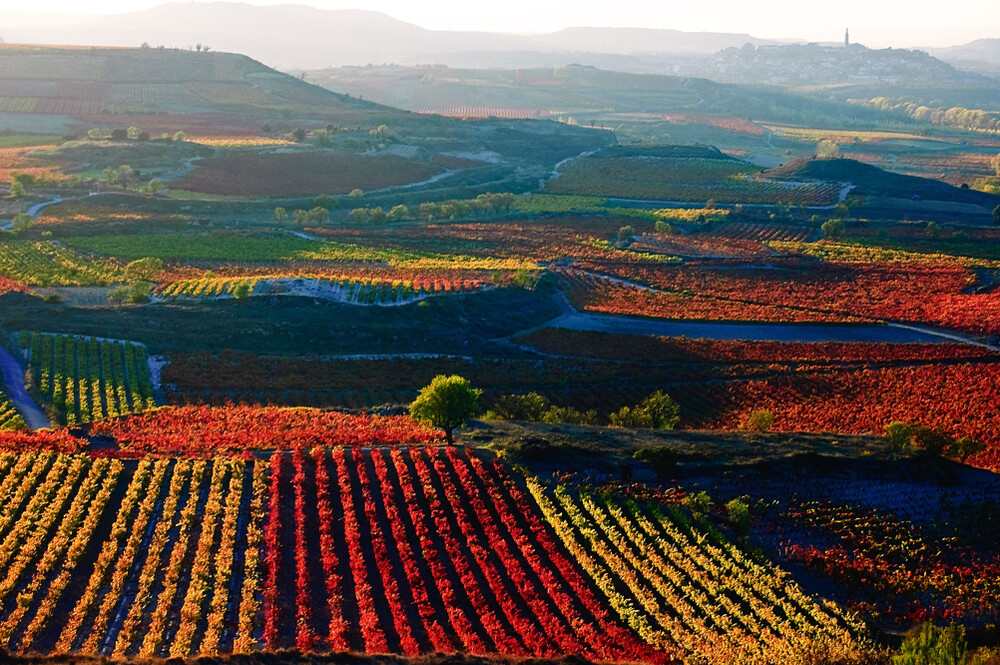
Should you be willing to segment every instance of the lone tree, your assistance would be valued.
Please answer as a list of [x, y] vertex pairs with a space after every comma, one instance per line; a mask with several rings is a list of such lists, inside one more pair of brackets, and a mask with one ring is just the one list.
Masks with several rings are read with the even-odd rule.
[[836, 159], [839, 155], [839, 146], [831, 140], [823, 139], [817, 143], [815, 155], [818, 159]]
[[480, 413], [479, 400], [482, 394], [481, 390], [473, 388], [468, 380], [457, 375], [447, 376], [438, 374], [429, 385], [421, 389], [417, 398], [410, 404], [409, 409], [412, 416], [415, 420], [428, 422], [445, 431], [448, 444], [454, 443], [453, 430], [465, 423], [467, 419]]
[[841, 237], [844, 234], [845, 226], [842, 220], [838, 219], [829, 219], [821, 225], [821, 229], [825, 238], [830, 239]]
[[314, 206], [323, 208], [329, 211], [331, 211], [339, 207], [339, 201], [335, 197], [324, 194], [319, 196], [318, 196], [313, 200]]
[[29, 213], [19, 213], [12, 218], [12, 230], [16, 233], [20, 233], [32, 227], [34, 223], [34, 219]]

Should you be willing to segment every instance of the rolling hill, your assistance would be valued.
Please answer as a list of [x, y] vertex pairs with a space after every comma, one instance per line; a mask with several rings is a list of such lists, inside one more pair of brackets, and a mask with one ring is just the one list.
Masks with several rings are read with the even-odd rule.
[[403, 114], [397, 111], [327, 91], [270, 68], [246, 56], [229, 53], [183, 51], [170, 49], [127, 49], [18, 46], [9, 44], [0, 47], [0, 125], [25, 133], [69, 133], [95, 125], [126, 126], [136, 124], [151, 132], [186, 130], [209, 130], [224, 134], [254, 132], [270, 118], [306, 118], [318, 123], [358, 123], [376, 114], [384, 121]]
[[0, 47], [0, 128], [23, 134], [80, 135], [95, 127], [108, 129], [136, 126], [153, 137], [181, 130], [199, 136], [254, 136], [266, 129], [290, 137], [296, 127], [333, 133], [339, 138], [325, 147], [340, 147], [350, 152], [370, 149], [370, 132], [384, 125], [391, 136], [387, 142], [406, 152], [433, 153], [439, 151], [491, 151], [506, 157], [553, 164], [566, 157], [615, 142], [610, 132], [588, 130], [554, 122], [486, 120], [471, 122], [414, 114], [347, 95], [339, 94], [268, 67], [242, 54], [151, 48], [86, 48], [7, 45]]
[[958, 68], [996, 77], [1000, 63], [1000, 38], [976, 40], [967, 44], [944, 48], [934, 49], [926, 49], [933, 55], [953, 65]]
[[[390, 65], [379, 67], [342, 67], [307, 72], [306, 78], [332, 90], [411, 110], [439, 112], [446, 107], [469, 106], [479, 108], [495, 107], [520, 109], [529, 117], [566, 114], [597, 113], [649, 113], [661, 119], [663, 114], [682, 113], [729, 115], [778, 122], [812, 122], [834, 118], [842, 122], [874, 124], [878, 121], [907, 121], [903, 115], [885, 113], [817, 95], [810, 95], [772, 86], [719, 83], [703, 78], [657, 74], [637, 74], [578, 65], [511, 69], [455, 69], [443, 66], [407, 67]], [[458, 111], [448, 115], [464, 115]]]
[[554, 33], [529, 36], [493, 33], [427, 30], [376, 12], [353, 10], [322, 10], [301, 5], [257, 6], [232, 2], [169, 3], [148, 10], [112, 16], [80, 15], [53, 18], [51, 14], [0, 13], [0, 25], [4, 25], [7, 40], [31, 43], [90, 44], [137, 46], [142, 42], [184, 48], [207, 42], [205, 26], [212, 26], [210, 46], [216, 49], [244, 53], [271, 65], [287, 69], [394, 62], [410, 64], [433, 62], [455, 63], [454, 54], [494, 52], [520, 53], [595, 52], [614, 54], [659, 53], [707, 55], [732, 45], [775, 43], [745, 34], [695, 33], [668, 30], [573, 28]]
[[782, 179], [823, 180], [841, 182], [852, 182], [857, 185], [859, 193], [882, 196], [909, 198], [916, 196], [928, 200], [961, 202], [984, 205], [1000, 203], [1000, 197], [982, 192], [953, 186], [940, 181], [894, 173], [851, 159], [811, 159], [794, 161], [784, 166], [767, 171], [769, 176]]

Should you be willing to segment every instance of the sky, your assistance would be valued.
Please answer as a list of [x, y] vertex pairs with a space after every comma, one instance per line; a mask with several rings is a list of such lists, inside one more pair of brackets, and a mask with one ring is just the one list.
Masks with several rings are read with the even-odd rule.
[[[549, 32], [573, 26], [640, 27], [703, 31], [749, 33], [758, 38], [780, 38], [841, 42], [845, 28], [851, 28], [852, 40], [872, 47], [949, 46], [987, 37], [1000, 38], [1000, 0], [951, 0], [945, 4], [937, 0], [839, 0], [835, 3], [804, 0], [717, 0], [706, 2], [683, 0], [561, 0], [505, 0], [501, 2], [474, 0], [308, 0], [294, 4], [305, 4], [324, 9], [363, 9], [377, 11], [429, 29], [530, 33]], [[34, 0], [30, 1], [0, 0], [0, 12], [126, 13], [164, 4], [163, 0], [96, 0], [82, 4], [79, 0]], [[266, 5], [283, 4], [272, 0], [245, 0], [251, 4]]]

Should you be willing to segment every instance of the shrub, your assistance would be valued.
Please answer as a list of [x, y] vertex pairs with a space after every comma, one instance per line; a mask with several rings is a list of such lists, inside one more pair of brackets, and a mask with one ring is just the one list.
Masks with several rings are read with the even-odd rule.
[[729, 522], [735, 533], [741, 536], [745, 536], [749, 535], [751, 524], [749, 507], [746, 503], [739, 499], [733, 499], [726, 504], [726, 514]]
[[743, 423], [743, 430], [754, 432], [766, 432], [770, 431], [775, 419], [774, 415], [770, 410], [759, 409], [751, 412], [746, 418]]
[[635, 228], [629, 225], [620, 228], [618, 232], [617, 238], [619, 245], [626, 245], [631, 242], [631, 238], [636, 234]]
[[646, 446], [635, 451], [632, 457], [636, 460], [644, 463], [654, 470], [660, 479], [668, 479], [676, 468], [677, 462], [677, 454], [672, 449], [661, 446]]
[[646, 398], [639, 406], [642, 411], [648, 414], [652, 423], [652, 428], [662, 430], [670, 430], [675, 428], [680, 419], [679, 413], [680, 407], [670, 396], [662, 391], [657, 391]]
[[619, 427], [667, 430], [673, 429], [679, 421], [679, 405], [668, 395], [660, 390], [648, 396], [641, 404], [633, 406], [625, 406], [608, 416], [612, 425]]
[[561, 424], [584, 425], [592, 426], [597, 424], [597, 413], [595, 410], [581, 411], [571, 407], [565, 407], [553, 406], [543, 414], [541, 421], [548, 424]]
[[914, 447], [925, 454], [932, 456], [937, 456], [941, 454], [954, 443], [952, 438], [940, 430], [936, 428], [927, 427], [922, 425], [912, 425], [912, 439]]
[[530, 392], [525, 394], [510, 394], [499, 397], [491, 410], [486, 415], [487, 419], [516, 420], [536, 422], [540, 421], [550, 406], [548, 399], [536, 392]]
[[892, 421], [885, 426], [885, 431], [890, 450], [897, 455], [902, 455], [908, 453], [913, 441], [913, 428], [907, 423], [900, 421]]
[[710, 512], [712, 505], [712, 500], [706, 491], [700, 491], [695, 493], [686, 495], [683, 500], [683, 505], [694, 513], [699, 514], [704, 514]]
[[240, 300], [247, 298], [251, 292], [251, 287], [249, 282], [241, 281], [232, 289], [232, 294], [235, 299]]
[[652, 428], [652, 422], [648, 415], [641, 412], [638, 407], [623, 406], [616, 412], [610, 413], [609, 418], [610, 422], [613, 426], [627, 428]]
[[969, 437], [960, 437], [949, 445], [947, 450], [948, 454], [959, 459], [960, 463], [965, 463], [968, 457], [978, 454], [987, 448], [984, 444]]
[[911, 630], [904, 639], [899, 652], [892, 660], [893, 665], [963, 665], [966, 659], [967, 649], [964, 627], [953, 624], [944, 628], [939, 628], [929, 621]]

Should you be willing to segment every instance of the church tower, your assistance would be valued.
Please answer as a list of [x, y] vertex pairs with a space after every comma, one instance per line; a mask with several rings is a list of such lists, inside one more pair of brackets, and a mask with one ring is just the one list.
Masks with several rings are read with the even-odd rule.
[[845, 29], [845, 33], [844, 44], [845, 48], [849, 47], [850, 43], [849, 38], [849, 29]]

